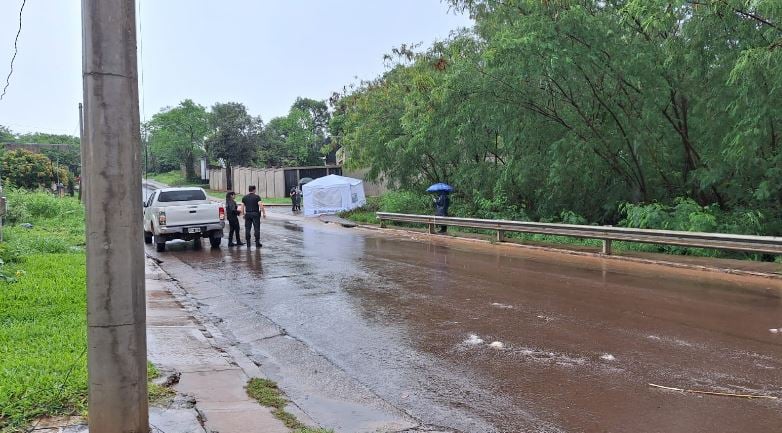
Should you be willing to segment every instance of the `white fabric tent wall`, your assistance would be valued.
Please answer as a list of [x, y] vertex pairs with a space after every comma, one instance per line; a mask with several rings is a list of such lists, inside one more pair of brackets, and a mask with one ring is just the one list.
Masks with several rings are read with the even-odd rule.
[[303, 207], [305, 216], [314, 216], [324, 214], [333, 214], [363, 206], [366, 202], [365, 194], [363, 188], [363, 182], [359, 179], [350, 178], [336, 175], [329, 175], [315, 180], [308, 183], [303, 186]]

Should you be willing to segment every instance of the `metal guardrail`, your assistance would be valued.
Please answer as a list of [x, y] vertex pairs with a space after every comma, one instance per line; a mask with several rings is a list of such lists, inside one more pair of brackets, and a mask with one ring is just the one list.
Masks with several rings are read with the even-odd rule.
[[381, 227], [388, 221], [423, 224], [428, 225], [430, 233], [434, 233], [435, 226], [442, 225], [493, 230], [497, 231], [497, 242], [505, 241], [505, 232], [520, 232], [603, 240], [603, 254], [611, 254], [612, 247], [611, 242], [617, 240], [633, 242], [716, 249], [775, 254], [782, 254], [782, 237], [759, 236], [695, 232], [627, 228], [621, 227], [579, 225], [464, 218], [377, 212]]

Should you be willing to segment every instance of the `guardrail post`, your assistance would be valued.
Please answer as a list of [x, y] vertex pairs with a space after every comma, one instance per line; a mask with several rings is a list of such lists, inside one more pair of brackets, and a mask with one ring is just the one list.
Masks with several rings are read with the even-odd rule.
[[602, 242], [602, 254], [607, 255], [611, 255], [612, 253], [612, 240], [610, 239], [603, 239]]
[[499, 242], [504, 242], [505, 240], [505, 230], [497, 230], [496, 235], [496, 241]]
[[428, 230], [429, 234], [434, 234], [436, 233], [435, 226], [436, 228], [435, 224], [431, 223], [429, 224], [428, 225]]
[[380, 228], [386, 228], [386, 223], [384, 219], [380, 219]]

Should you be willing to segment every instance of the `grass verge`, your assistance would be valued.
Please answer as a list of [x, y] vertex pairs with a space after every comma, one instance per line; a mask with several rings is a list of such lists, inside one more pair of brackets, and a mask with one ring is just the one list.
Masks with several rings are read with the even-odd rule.
[[311, 428], [306, 426], [297, 420], [295, 416], [284, 409], [288, 401], [279, 389], [276, 383], [268, 379], [257, 378], [253, 378], [248, 381], [246, 389], [248, 395], [256, 400], [262, 405], [272, 408], [274, 416], [283, 422], [285, 426], [294, 430], [294, 433], [333, 433], [333, 430], [318, 428]]
[[[290, 198], [276, 198], [262, 197], [262, 201], [266, 204], [280, 204], [291, 205], [291, 201]], [[207, 194], [211, 197], [216, 198], [221, 200], [225, 200], [226, 192], [209, 189], [206, 189]], [[237, 193], [235, 197], [237, 202], [241, 202], [243, 195]]]
[[[613, 248], [614, 254], [653, 253], [677, 256], [688, 256], [756, 261], [773, 261], [782, 264], [782, 256], [771, 257], [765, 254], [736, 252], [704, 248], [683, 247], [668, 245], [618, 241], [613, 241]], [[375, 215], [378, 211], [421, 214], [429, 214], [434, 210], [426, 207], [427, 203], [417, 202], [415, 197], [408, 197], [410, 193], [400, 192], [390, 192], [380, 197], [369, 197], [366, 206], [349, 211], [340, 213], [339, 216], [361, 224], [380, 224]], [[557, 248], [581, 250], [594, 250], [601, 248], [602, 242], [597, 239], [584, 239], [572, 237], [525, 233], [507, 232], [506, 237], [513, 241]], [[447, 232], [455, 236], [484, 237], [490, 241], [497, 233], [492, 230], [475, 229], [450, 226]], [[388, 222], [388, 226], [418, 231], [424, 231], [426, 226], [419, 224]], [[451, 216], [471, 217], [471, 215], [456, 214]], [[586, 222], [577, 222], [582, 225]]]
[[[79, 200], [69, 197], [57, 198], [49, 193], [7, 189], [8, 209], [3, 230], [4, 241], [0, 243], [0, 433], [25, 432], [27, 427], [37, 417], [60, 415], [84, 415], [87, 409], [87, 376], [86, 271], [84, 211]], [[173, 393], [170, 389], [150, 383], [149, 387], [151, 399], [165, 399]], [[149, 365], [150, 378], [158, 375], [157, 369]]]
[[0, 256], [3, 274], [7, 277], [0, 282], [0, 395], [0, 432], [21, 431], [30, 421], [39, 416], [80, 414], [86, 412], [87, 396], [86, 346], [86, 270], [83, 208], [76, 198], [57, 198], [47, 193], [8, 189], [6, 193], [8, 200], [7, 224], [4, 230], [4, 242], [0, 243]]
[[179, 170], [172, 170], [174, 171], [159, 173], [149, 173], [147, 177], [161, 183], [171, 186], [196, 186], [197, 184], [186, 179]]

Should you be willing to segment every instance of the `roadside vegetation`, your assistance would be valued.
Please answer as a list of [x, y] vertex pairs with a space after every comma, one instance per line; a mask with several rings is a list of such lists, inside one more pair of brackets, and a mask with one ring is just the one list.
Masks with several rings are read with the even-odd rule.
[[261, 405], [272, 408], [274, 416], [283, 422], [285, 426], [294, 430], [294, 433], [334, 433], [332, 429], [312, 428], [306, 426], [296, 419], [294, 415], [284, 410], [288, 401], [279, 389], [276, 383], [268, 379], [257, 378], [253, 378], [248, 381], [246, 388], [247, 394]]
[[0, 245], [1, 271], [4, 277], [0, 284], [0, 391], [0, 428], [4, 432], [20, 430], [37, 416], [58, 414], [82, 414], [86, 409], [87, 386], [86, 365], [86, 283], [84, 221], [83, 208], [77, 199], [68, 197], [60, 199], [48, 193], [27, 191], [19, 189], [6, 189], [9, 212], [5, 219], [4, 240]]
[[[6, 433], [26, 431], [32, 421], [41, 416], [68, 415], [85, 415], [87, 409], [86, 324], [86, 272], [84, 210], [78, 199], [70, 197], [58, 198], [47, 192], [32, 192], [24, 189], [6, 188], [4, 192], [8, 200], [8, 213], [4, 219], [3, 240], [0, 244], [0, 431]], [[173, 392], [168, 388], [150, 382], [149, 386], [150, 402], [166, 401]], [[155, 366], [148, 364], [149, 376], [152, 380], [159, 375]]]
[[[741, 234], [755, 234], [761, 231], [761, 220], [757, 212], [731, 213], [721, 211], [717, 205], [701, 206], [692, 200], [678, 199], [674, 205], [668, 206], [657, 203], [646, 205], [624, 204], [620, 210], [622, 216], [616, 226], [649, 229], [734, 233]], [[362, 224], [378, 224], [376, 212], [390, 212], [428, 215], [433, 213], [432, 199], [428, 193], [406, 191], [402, 192], [389, 192], [379, 197], [368, 197], [366, 206], [339, 214], [340, 216]], [[615, 241], [612, 246], [616, 252], [646, 252], [757, 260], [771, 259], [768, 255], [721, 251], [712, 249], [694, 248]], [[600, 240], [536, 234], [516, 233], [506, 233], [507, 239], [534, 244], [549, 244], [567, 247], [599, 249], [602, 245]], [[513, 219], [521, 221], [531, 221], [530, 216], [518, 211], [509, 217], [507, 213], [486, 209], [477, 213], [469, 204], [465, 205], [461, 194], [454, 194], [450, 215], [457, 217], [474, 217], [492, 219]], [[573, 212], [565, 211], [556, 217], [542, 219], [543, 222], [590, 225], [587, 219]], [[455, 227], [450, 227], [449, 232], [453, 234], [480, 234], [494, 237], [495, 231]], [[388, 223], [403, 228], [421, 229], [421, 225], [402, 223]], [[775, 257], [776, 262], [782, 261], [781, 257]]]
[[177, 394], [171, 387], [161, 385], [155, 382], [155, 380], [161, 377], [161, 373], [154, 364], [148, 361], [147, 363], [148, 389], [148, 397], [150, 404], [165, 404]]
[[187, 186], [196, 185], [195, 181], [188, 181], [182, 174], [180, 170], [172, 170], [167, 172], [155, 173], [148, 173], [147, 176], [148, 178], [167, 185], [174, 187], [183, 186]]
[[[430, 183], [445, 182], [455, 186], [452, 215], [481, 218], [580, 223], [618, 226], [782, 236], [782, 76], [778, 72], [782, 67], [782, 13], [777, 0], [700, 2], [657, 0], [631, 0], [622, 2], [501, 0], [447, 0], [453, 8], [473, 16], [475, 24], [429, 46], [401, 45], [383, 57], [388, 69], [376, 78], [346, 85], [326, 102], [298, 97], [287, 115], [264, 122], [237, 102], [218, 103], [208, 109], [188, 99], [155, 115], [147, 125], [151, 171], [169, 171], [204, 155], [232, 166], [278, 167], [321, 163], [322, 157], [341, 148], [346, 169], [368, 169], [367, 178], [384, 178], [394, 191], [347, 216], [359, 222], [372, 222], [372, 210], [430, 212], [426, 195], [421, 193]], [[627, 246], [634, 249], [692, 253], [696, 250], [671, 247]], [[550, 238], [530, 235], [510, 235], [545, 240]]]
[[[400, 46], [386, 56], [388, 70], [377, 78], [350, 86], [332, 99], [335, 108], [330, 125], [332, 140], [348, 154], [348, 166], [370, 168], [369, 176], [383, 176], [397, 189], [420, 194], [430, 183], [445, 182], [455, 186], [452, 215], [534, 221], [549, 221], [769, 235], [782, 235], [782, 105], [779, 101], [782, 88], [781, 10], [777, 0], [704, 2], [635, 0], [621, 2], [450, 0], [451, 5], [474, 16], [475, 25], [429, 47]], [[379, 208], [392, 212], [404, 208], [388, 206], [384, 197]], [[431, 212], [430, 206], [410, 210]]]

